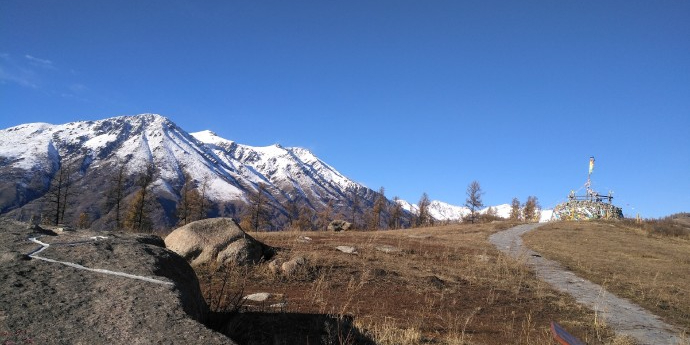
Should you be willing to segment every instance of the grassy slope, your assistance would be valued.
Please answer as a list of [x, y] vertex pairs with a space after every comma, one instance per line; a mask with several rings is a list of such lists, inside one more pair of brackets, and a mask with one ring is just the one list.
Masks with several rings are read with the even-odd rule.
[[523, 238], [528, 246], [549, 258], [560, 262], [579, 275], [606, 287], [606, 289], [622, 297], [628, 298], [689, 333], [690, 329], [690, 238], [684, 237], [662, 236], [649, 227], [636, 226], [623, 222], [560, 222], [546, 225], [531, 233], [526, 234]]
[[[476, 225], [459, 225], [409, 230], [335, 233], [323, 232], [293, 233], [251, 233], [254, 237], [267, 244], [281, 249], [276, 257], [284, 260], [303, 255], [308, 261], [291, 277], [271, 274], [266, 263], [250, 268], [228, 270], [234, 291], [244, 284], [244, 293], [269, 292], [282, 295], [288, 305], [280, 311], [291, 313], [345, 314], [354, 316], [356, 325], [382, 344], [553, 344], [548, 329], [550, 320], [556, 320], [581, 339], [590, 344], [606, 344], [615, 341], [610, 331], [595, 321], [593, 312], [574, 303], [572, 299], [550, 289], [548, 285], [539, 281], [522, 264], [499, 253], [486, 239], [491, 233], [511, 226], [508, 222]], [[209, 297], [219, 290], [219, 278], [212, 284], [210, 271], [200, 270], [200, 282]], [[358, 248], [359, 255], [344, 254], [333, 249], [339, 245], [351, 245]], [[375, 249], [381, 245], [389, 245], [401, 250], [397, 253], [384, 253]], [[301, 243], [296, 240], [301, 234], [313, 238], [309, 243]]]

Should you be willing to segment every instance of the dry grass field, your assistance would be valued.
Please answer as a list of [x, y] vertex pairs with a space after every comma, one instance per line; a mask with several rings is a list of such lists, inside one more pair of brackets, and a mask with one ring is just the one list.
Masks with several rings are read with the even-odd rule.
[[[254, 238], [279, 249], [274, 259], [285, 260], [301, 256], [307, 260], [290, 276], [272, 273], [268, 263], [247, 267], [204, 268], [197, 270], [205, 295], [214, 308], [233, 303], [222, 300], [227, 296], [266, 292], [274, 294], [274, 301], [262, 303], [244, 302], [241, 308], [246, 311], [234, 315], [230, 322], [246, 333], [247, 327], [240, 327], [243, 318], [254, 324], [255, 311], [262, 312], [261, 326], [251, 328], [257, 337], [267, 338], [267, 334], [301, 330], [298, 316], [311, 315], [351, 316], [356, 330], [377, 344], [555, 344], [549, 332], [549, 321], [557, 321], [587, 344], [632, 344], [625, 339], [618, 338], [594, 316], [594, 312], [578, 305], [569, 297], [555, 291], [539, 280], [518, 260], [511, 259], [495, 249], [487, 240], [490, 234], [514, 225], [507, 222], [472, 225], [455, 225], [407, 230], [367, 232], [303, 232], [251, 233]], [[334, 249], [342, 244], [357, 247], [357, 254], [347, 254]], [[340, 338], [339, 343], [359, 343], [346, 336]], [[228, 334], [235, 339], [242, 336], [229, 329]], [[299, 241], [302, 236], [310, 237], [311, 241]], [[387, 246], [389, 253], [376, 248]]]
[[608, 222], [561, 222], [548, 224], [523, 236], [524, 242], [534, 250], [551, 259], [558, 261], [577, 274], [600, 285], [619, 296], [627, 298], [690, 334], [690, 238], [685, 234], [690, 233], [690, 229], [679, 228], [677, 224], [687, 227], [683, 222], [674, 224], [667, 221], [650, 221], [637, 224], [633, 222], [622, 221]]

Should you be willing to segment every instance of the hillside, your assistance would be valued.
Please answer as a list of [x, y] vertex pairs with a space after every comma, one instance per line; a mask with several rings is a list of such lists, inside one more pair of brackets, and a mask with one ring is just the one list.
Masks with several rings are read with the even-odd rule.
[[523, 237], [526, 244], [546, 257], [558, 261], [579, 275], [600, 285], [621, 297], [627, 298], [638, 304], [688, 333], [690, 329], [690, 275], [686, 274], [690, 271], [690, 226], [684, 226], [684, 230], [663, 221], [646, 221], [640, 224], [629, 221], [592, 221], [588, 222], [558, 222], [545, 225]]
[[[518, 260], [514, 260], [500, 253], [487, 239], [490, 234], [515, 224], [507, 222], [475, 225], [459, 224], [439, 227], [371, 232], [310, 232], [251, 233], [254, 237], [267, 244], [281, 249], [273, 260], [255, 267], [239, 267], [199, 270], [200, 281], [207, 296], [217, 296], [227, 276], [231, 286], [225, 286], [225, 291], [239, 292], [246, 296], [266, 296], [265, 300], [244, 302], [241, 306], [249, 311], [233, 318], [224, 332], [234, 339], [277, 339], [304, 324], [291, 321], [295, 315], [346, 315], [359, 332], [378, 344], [553, 344], [548, 329], [550, 321], [555, 320], [588, 344], [630, 344], [616, 337], [603, 325], [593, 322], [595, 316], [592, 311], [577, 304], [569, 297], [555, 291], [539, 280]], [[279, 272], [280, 263], [304, 258], [290, 273]], [[336, 250], [340, 246], [353, 246], [356, 253], [350, 254]], [[305, 338], [310, 331], [302, 330]], [[262, 327], [252, 327], [259, 322]]]

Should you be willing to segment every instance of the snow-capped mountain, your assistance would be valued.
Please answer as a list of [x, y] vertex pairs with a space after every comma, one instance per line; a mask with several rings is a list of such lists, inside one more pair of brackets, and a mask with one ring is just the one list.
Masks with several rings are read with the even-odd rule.
[[[470, 213], [470, 209], [465, 206], [456, 206], [438, 200], [430, 201], [429, 208], [429, 213], [436, 221], [460, 221]], [[492, 206], [484, 208], [478, 211], [481, 214], [487, 214], [491, 210], [498, 217], [507, 219], [510, 218], [511, 205], [507, 204], [499, 204], [501, 205]], [[413, 214], [417, 213], [419, 208], [416, 204], [412, 204], [404, 200], [397, 200], [403, 209]], [[549, 221], [551, 218], [552, 210], [540, 210], [541, 214], [540, 222]]]
[[59, 125], [40, 123], [24, 124], [0, 131], [0, 213], [10, 212], [20, 218], [35, 216], [47, 212], [46, 193], [55, 174], [62, 167], [69, 167], [74, 187], [80, 198], [73, 198], [70, 210], [71, 218], [85, 212], [101, 226], [111, 209], [105, 205], [103, 191], [109, 187], [111, 177], [118, 166], [124, 165], [128, 176], [127, 193], [130, 197], [136, 189], [135, 180], [151, 163], [156, 169], [152, 189], [160, 206], [154, 216], [159, 226], [174, 226], [174, 207], [187, 174], [195, 183], [206, 185], [206, 197], [216, 205], [212, 213], [236, 217], [249, 195], [258, 191], [259, 183], [263, 184], [274, 213], [272, 218], [279, 219], [286, 214], [285, 202], [297, 202], [319, 212], [329, 201], [334, 212], [348, 208], [354, 196], [364, 205], [370, 205], [376, 195], [374, 191], [347, 178], [307, 150], [300, 148], [285, 148], [278, 145], [259, 147], [242, 145], [220, 137], [209, 131], [189, 134], [165, 117], [153, 113], [133, 116], [122, 116], [96, 121], [75, 122]]

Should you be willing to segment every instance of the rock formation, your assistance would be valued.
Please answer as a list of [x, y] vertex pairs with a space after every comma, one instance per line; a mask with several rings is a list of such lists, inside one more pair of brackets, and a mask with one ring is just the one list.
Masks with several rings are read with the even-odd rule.
[[194, 266], [215, 262], [223, 264], [230, 263], [245, 264], [256, 263], [270, 254], [270, 248], [256, 240], [244, 232], [232, 218], [214, 218], [192, 222], [175, 230], [165, 238], [165, 243], [168, 248], [183, 257]]
[[97, 344], [108, 343], [125, 344], [174, 343], [234, 344], [230, 339], [205, 327], [202, 323], [208, 315], [208, 308], [200, 292], [198, 281], [194, 272], [187, 262], [175, 253], [164, 248], [162, 240], [158, 236], [78, 231], [52, 235], [13, 221], [0, 219], [0, 301], [0, 343], [32, 344]]

